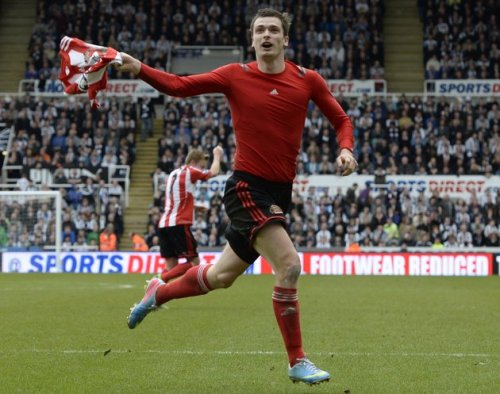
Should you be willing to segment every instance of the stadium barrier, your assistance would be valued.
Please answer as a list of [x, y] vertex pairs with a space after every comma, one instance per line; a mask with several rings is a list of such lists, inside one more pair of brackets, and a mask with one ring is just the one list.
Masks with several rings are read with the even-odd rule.
[[[380, 79], [359, 80], [333, 79], [328, 79], [327, 84], [331, 92], [336, 95], [342, 95], [346, 97], [357, 97], [365, 94], [369, 96], [381, 95], [383, 96], [387, 95], [387, 81]], [[106, 89], [99, 94], [117, 97], [153, 97], [151, 98], [159, 97], [159, 92], [143, 81], [136, 79], [132, 80], [112, 79], [108, 81]], [[39, 97], [64, 97], [64, 87], [60, 81], [56, 81], [56, 87], [53, 91], [47, 92], [40, 89], [40, 81], [36, 79], [24, 79], [19, 82], [18, 89], [18, 95], [30, 94]], [[209, 68], [199, 69], [199, 64], [195, 57], [188, 56], [176, 61], [173, 63], [174, 73], [181, 75], [200, 73], [228, 63], [227, 57], [220, 60], [216, 60]], [[177, 64], [179, 61], [183, 63], [182, 67]], [[428, 95], [434, 94], [430, 89]]]
[[[428, 197], [437, 191], [441, 196], [448, 195], [453, 199], [463, 198], [466, 202], [473, 196], [482, 199], [487, 191], [495, 195], [500, 189], [500, 175], [491, 176], [475, 175], [389, 175], [385, 176], [383, 183], [375, 183], [374, 175], [358, 175], [351, 177], [344, 177], [333, 175], [298, 175], [294, 181], [294, 190], [305, 198], [312, 195], [322, 195], [326, 193], [333, 196], [340, 190], [343, 194], [356, 183], [361, 191], [365, 186], [369, 186], [375, 191], [382, 189], [390, 189], [394, 184], [399, 191], [406, 189], [411, 193], [418, 193], [423, 192]], [[215, 193], [223, 194], [228, 175], [219, 175], [204, 182], [199, 182], [196, 186], [196, 196], [202, 190], [206, 191], [208, 199]], [[162, 182], [155, 182], [155, 192], [161, 191]]]
[[494, 79], [443, 79], [439, 80], [426, 80], [424, 83], [424, 94], [429, 95], [453, 97], [485, 97], [489, 96], [496, 97], [500, 97], [500, 80]]
[[[136, 79], [132, 80], [124, 79], [115, 79], [113, 80], [108, 80], [106, 88], [102, 93], [111, 95], [115, 97], [128, 97], [130, 96], [143, 98], [148, 97], [154, 98], [159, 97], [159, 92], [144, 81]], [[23, 79], [19, 82], [17, 95], [22, 96], [27, 93], [41, 97], [67, 97], [64, 93], [64, 86], [58, 79], [56, 82], [56, 87], [53, 91], [46, 92], [39, 89], [40, 81], [37, 79]]]
[[[374, 276], [462, 276], [481, 277], [499, 274], [500, 254], [480, 252], [422, 252], [393, 253], [381, 252], [353, 253], [315, 251], [299, 252], [302, 265], [302, 275]], [[2, 257], [2, 273], [63, 273], [155, 274], [161, 272], [166, 266], [159, 253], [116, 252], [108, 253], [99, 252], [61, 253], [61, 263], [57, 263], [57, 254], [50, 252], [3, 252]], [[250, 275], [272, 274], [271, 265], [260, 256], [244, 273]], [[221, 254], [221, 250], [205, 251], [200, 252], [201, 264], [216, 263]]]

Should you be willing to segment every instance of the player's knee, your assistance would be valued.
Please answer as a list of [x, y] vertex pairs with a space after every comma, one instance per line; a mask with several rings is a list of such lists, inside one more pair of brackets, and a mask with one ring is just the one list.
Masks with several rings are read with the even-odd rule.
[[213, 285], [214, 288], [227, 288], [231, 286], [233, 284], [237, 277], [233, 275], [226, 273], [219, 273], [213, 278], [215, 279]]
[[296, 283], [298, 280], [301, 274], [301, 265], [299, 260], [295, 261], [295, 262], [287, 266], [285, 277], [286, 281], [287, 281], [291, 283]]
[[299, 256], [295, 253], [290, 253], [284, 257], [280, 265], [282, 268], [280, 271], [281, 280], [291, 285], [297, 283], [301, 273], [301, 264]]

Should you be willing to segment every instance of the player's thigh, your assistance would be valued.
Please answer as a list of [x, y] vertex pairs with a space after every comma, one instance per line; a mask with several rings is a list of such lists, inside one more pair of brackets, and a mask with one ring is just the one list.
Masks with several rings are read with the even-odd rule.
[[249, 265], [241, 259], [227, 243], [218, 261], [207, 273], [207, 279], [209, 283], [215, 287], [226, 287], [231, 285], [249, 266]]
[[259, 230], [254, 240], [253, 246], [255, 250], [269, 262], [276, 273], [281, 272], [295, 266], [300, 265], [300, 260], [293, 244], [287, 232], [279, 222], [271, 222]]

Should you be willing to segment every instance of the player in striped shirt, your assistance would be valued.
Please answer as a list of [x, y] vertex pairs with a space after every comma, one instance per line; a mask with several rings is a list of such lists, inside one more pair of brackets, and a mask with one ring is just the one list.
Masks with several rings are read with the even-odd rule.
[[[220, 162], [224, 150], [218, 146], [212, 150], [214, 158], [210, 169], [206, 170], [208, 155], [197, 149], [189, 152], [185, 160], [185, 164], [179, 168], [171, 172], [167, 181], [165, 193], [165, 202], [164, 211], [158, 223], [158, 229], [160, 241], [160, 254], [166, 261], [167, 269], [161, 273], [161, 279], [166, 282], [182, 275], [191, 267], [200, 264], [197, 249], [197, 243], [190, 229], [193, 222], [195, 206], [194, 198], [195, 186], [198, 181], [204, 181], [217, 175], [220, 171]], [[179, 259], [186, 259], [185, 263], [179, 265]]]

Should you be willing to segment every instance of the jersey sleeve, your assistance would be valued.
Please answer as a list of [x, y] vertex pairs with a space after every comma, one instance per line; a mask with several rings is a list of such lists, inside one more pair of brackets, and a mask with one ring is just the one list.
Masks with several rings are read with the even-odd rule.
[[352, 151], [354, 146], [353, 126], [348, 116], [329, 90], [327, 85], [323, 78], [316, 72], [310, 70], [309, 74], [313, 84], [313, 90], [312, 99], [335, 128], [337, 139], [340, 149], [346, 148]]
[[201, 170], [197, 168], [193, 167], [190, 167], [191, 175], [191, 179], [193, 183], [199, 180], [204, 181], [208, 180], [212, 175], [212, 173], [208, 170]]
[[198, 74], [187, 76], [180, 76], [155, 69], [145, 64], [141, 64], [141, 69], [138, 77], [152, 86], [159, 91], [168, 95], [178, 97], [186, 97], [209, 93], [220, 93], [227, 94], [230, 89], [231, 83], [231, 76], [235, 71], [235, 64], [231, 64], [223, 66], [207, 73]]

